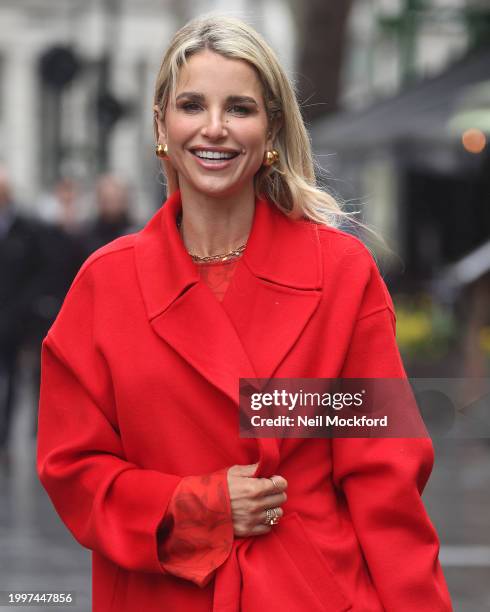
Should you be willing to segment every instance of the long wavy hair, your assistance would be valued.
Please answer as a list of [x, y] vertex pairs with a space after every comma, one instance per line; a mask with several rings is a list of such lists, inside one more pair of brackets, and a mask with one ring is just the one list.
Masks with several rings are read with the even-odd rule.
[[236, 18], [214, 14], [194, 19], [186, 24], [174, 35], [164, 56], [156, 81], [154, 104], [164, 113], [170, 97], [175, 100], [175, 93], [180, 69], [192, 55], [206, 49], [228, 58], [246, 61], [255, 69], [261, 83], [270, 131], [275, 134], [273, 145], [280, 155], [279, 161], [271, 166], [262, 166], [255, 176], [255, 195], [268, 197], [282, 212], [295, 218], [308, 218], [317, 222], [335, 227], [355, 213], [343, 211], [334, 197], [317, 185], [310, 139], [303, 120], [296, 94], [295, 87], [280, 64], [275, 53], [260, 34], [248, 24]]

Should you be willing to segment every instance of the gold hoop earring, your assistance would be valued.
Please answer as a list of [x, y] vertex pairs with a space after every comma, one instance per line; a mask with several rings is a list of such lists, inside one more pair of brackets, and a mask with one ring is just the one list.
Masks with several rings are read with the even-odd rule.
[[168, 156], [168, 145], [156, 144], [155, 149], [155, 153], [158, 157], [163, 158], [167, 158]]
[[277, 162], [280, 158], [279, 152], [275, 149], [271, 150], [273, 151], [266, 151], [265, 155], [264, 156], [263, 165], [267, 166], [271, 166]]

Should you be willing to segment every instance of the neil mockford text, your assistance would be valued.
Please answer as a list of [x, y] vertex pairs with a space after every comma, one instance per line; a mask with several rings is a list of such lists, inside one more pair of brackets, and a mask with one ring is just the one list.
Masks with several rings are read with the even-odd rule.
[[[339, 411], [345, 408], [354, 408], [358, 410], [363, 404], [365, 390], [355, 393], [327, 393], [298, 391], [293, 393], [285, 390], [275, 390], [267, 393], [251, 393], [250, 398], [250, 408], [254, 411], [259, 411], [265, 407], [273, 410], [277, 408], [290, 411], [316, 407], [331, 410]], [[336, 427], [381, 427], [386, 428], [388, 424], [388, 416], [377, 418], [370, 418], [365, 415], [351, 415], [343, 419], [339, 414], [297, 414], [293, 417], [287, 414], [279, 414], [275, 412], [274, 416], [262, 416], [258, 414], [251, 415], [250, 422], [253, 427], [301, 427], [311, 428]]]

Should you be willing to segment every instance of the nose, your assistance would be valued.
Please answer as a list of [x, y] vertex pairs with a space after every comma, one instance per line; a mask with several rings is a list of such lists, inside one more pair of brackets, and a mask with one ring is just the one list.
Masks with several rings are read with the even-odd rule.
[[201, 134], [211, 139], [219, 139], [227, 137], [227, 127], [226, 127], [222, 116], [220, 112], [210, 112], [206, 114], [205, 123], [201, 130]]

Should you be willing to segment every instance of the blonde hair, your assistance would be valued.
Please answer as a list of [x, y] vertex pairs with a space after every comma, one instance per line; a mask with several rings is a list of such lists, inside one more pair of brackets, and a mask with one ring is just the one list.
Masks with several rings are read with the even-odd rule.
[[255, 68], [263, 89], [263, 95], [269, 122], [269, 130], [274, 133], [274, 148], [278, 150], [281, 159], [272, 166], [262, 166], [255, 176], [255, 192], [257, 196], [264, 195], [274, 202], [281, 211], [295, 218], [305, 217], [320, 223], [335, 226], [355, 213], [343, 211], [334, 197], [320, 188], [316, 181], [311, 144], [296, 97], [295, 88], [280, 65], [275, 53], [259, 33], [243, 21], [229, 16], [213, 15], [196, 18], [189, 22], [175, 34], [164, 56], [156, 82], [154, 104], [164, 113], [170, 97], [175, 95], [179, 71], [189, 57], [205, 49], [218, 53], [227, 58], [243, 60]]

